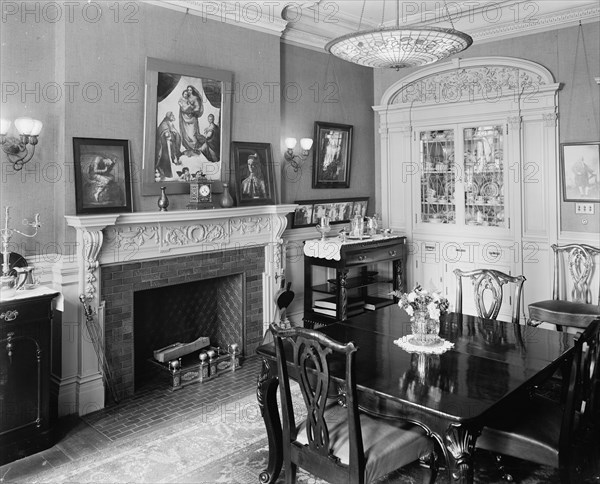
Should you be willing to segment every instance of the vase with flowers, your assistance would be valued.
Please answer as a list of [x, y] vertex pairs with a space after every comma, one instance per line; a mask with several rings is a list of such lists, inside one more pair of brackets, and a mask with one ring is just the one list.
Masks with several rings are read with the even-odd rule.
[[394, 293], [399, 299], [398, 304], [400, 308], [404, 309], [411, 318], [411, 331], [413, 335], [412, 340], [415, 344], [422, 345], [431, 345], [435, 344], [439, 341], [440, 317], [447, 313], [449, 305], [448, 300], [437, 291], [431, 292], [417, 285], [410, 293]]

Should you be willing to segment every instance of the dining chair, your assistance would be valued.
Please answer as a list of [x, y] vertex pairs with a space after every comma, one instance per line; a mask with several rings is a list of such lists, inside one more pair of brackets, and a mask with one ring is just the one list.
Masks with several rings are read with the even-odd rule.
[[[454, 273], [457, 279], [456, 300], [456, 313], [462, 313], [463, 307], [463, 289], [462, 284], [463, 278], [469, 278], [473, 283], [474, 298], [477, 312], [479, 317], [487, 319], [496, 319], [500, 310], [503, 300], [503, 286], [508, 283], [515, 284], [511, 315], [511, 321], [516, 324], [519, 324], [520, 318], [520, 308], [522, 287], [526, 279], [523, 275], [515, 276], [511, 276], [500, 271], [489, 269], [480, 269], [468, 271], [463, 271], [455, 268]], [[491, 297], [489, 304], [486, 301], [488, 292]]]
[[[552, 299], [532, 303], [528, 305], [529, 313], [529, 324], [536, 326], [543, 322], [555, 324], [558, 331], [562, 331], [564, 327], [574, 328], [575, 331], [581, 331], [592, 321], [600, 316], [600, 283], [596, 304], [592, 297], [591, 284], [595, 268], [594, 257], [600, 253], [600, 249], [589, 245], [581, 244], [570, 244], [560, 246], [553, 243], [552, 247], [554, 254], [554, 267]], [[567, 283], [569, 275], [573, 286], [567, 298]]]
[[576, 340], [568, 377], [562, 383], [568, 386], [565, 404], [533, 395], [526, 407], [509, 413], [503, 412], [486, 425], [476, 443], [476, 447], [500, 454], [506, 455], [557, 468], [562, 483], [583, 483], [583, 473], [587, 471], [600, 472], [600, 320], [594, 320]]
[[[295, 483], [297, 467], [301, 467], [311, 474], [332, 483], [364, 483], [371, 482], [401, 467], [419, 460], [424, 469], [423, 481], [434, 483], [437, 474], [435, 444], [429, 432], [418, 424], [399, 419], [387, 419], [373, 416], [359, 411], [355, 375], [355, 355], [358, 349], [352, 342], [342, 344], [317, 331], [303, 328], [283, 329], [272, 323], [270, 327], [274, 336], [280, 391], [283, 433], [283, 461], [286, 483]], [[298, 426], [295, 419], [295, 410], [298, 404], [294, 399], [303, 401], [307, 416]], [[291, 394], [290, 377], [298, 382], [302, 396]], [[335, 373], [337, 380], [333, 381], [331, 376]]]

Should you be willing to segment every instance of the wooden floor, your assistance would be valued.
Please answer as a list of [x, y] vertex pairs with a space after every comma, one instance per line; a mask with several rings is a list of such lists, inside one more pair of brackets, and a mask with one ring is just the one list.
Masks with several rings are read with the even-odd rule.
[[176, 391], [170, 391], [167, 379], [159, 378], [140, 389], [133, 397], [83, 417], [72, 416], [59, 419], [55, 426], [57, 430], [56, 444], [51, 448], [0, 467], [0, 483], [21, 482], [25, 476], [58, 466], [93, 453], [113, 444], [123, 437], [150, 431], [160, 425], [198, 413], [226, 400], [252, 394], [256, 391], [256, 382], [260, 369], [260, 358], [253, 356], [244, 360], [241, 368], [235, 372], [223, 374], [212, 380], [202, 383], [192, 384]]

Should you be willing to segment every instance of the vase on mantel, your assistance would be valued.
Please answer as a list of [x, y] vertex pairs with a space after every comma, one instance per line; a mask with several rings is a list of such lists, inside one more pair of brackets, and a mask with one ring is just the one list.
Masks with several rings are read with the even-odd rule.
[[161, 193], [158, 202], [159, 211], [168, 211], [169, 201], [165, 191], [167, 187], [160, 187]]
[[233, 207], [234, 203], [233, 199], [229, 191], [229, 188], [227, 183], [223, 183], [223, 192], [221, 196], [220, 202], [220, 206], [223, 208], [229, 208]]

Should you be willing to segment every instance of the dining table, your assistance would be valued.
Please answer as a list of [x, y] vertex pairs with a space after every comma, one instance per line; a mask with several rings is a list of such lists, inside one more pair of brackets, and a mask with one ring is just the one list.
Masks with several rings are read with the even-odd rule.
[[[487, 422], [499, 416], [507, 418], [530, 398], [535, 389], [569, 361], [574, 347], [574, 335], [567, 333], [450, 312], [441, 319], [439, 336], [446, 349], [439, 351], [435, 348], [415, 350], [398, 344], [411, 336], [411, 323], [408, 314], [395, 304], [375, 311], [368, 311], [352, 318], [322, 327], [317, 330], [342, 343], [353, 341], [358, 348], [355, 358], [356, 379], [360, 410], [374, 415], [415, 421], [427, 428], [438, 443], [452, 481], [460, 483], [472, 483], [474, 478], [474, 463], [476, 439]], [[275, 483], [282, 467], [282, 428], [277, 402], [278, 382], [274, 342], [270, 341], [257, 347], [257, 353], [262, 359], [262, 368], [257, 380], [257, 399], [267, 432], [269, 451], [267, 467], [258, 475], [261, 483]], [[333, 380], [341, 381], [344, 374], [331, 370]]]

